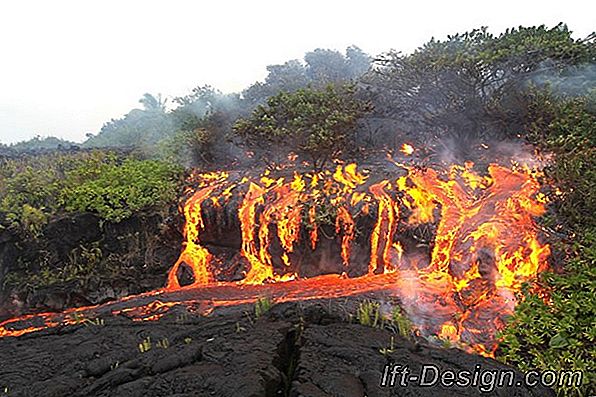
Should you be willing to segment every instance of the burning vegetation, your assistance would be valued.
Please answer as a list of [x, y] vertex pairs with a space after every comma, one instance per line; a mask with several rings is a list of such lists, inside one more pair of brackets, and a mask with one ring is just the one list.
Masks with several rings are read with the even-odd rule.
[[[490, 355], [496, 347], [496, 332], [504, 327], [504, 318], [513, 313], [521, 285], [547, 267], [549, 246], [540, 242], [534, 218], [544, 213], [544, 203], [534, 171], [526, 167], [508, 167], [491, 164], [485, 176], [474, 172], [471, 162], [442, 171], [406, 166], [393, 166], [393, 176], [386, 179], [354, 164], [340, 165], [333, 171], [295, 173], [285, 170], [291, 175], [275, 177], [269, 172], [253, 178], [230, 172], [217, 172], [195, 175], [196, 187], [184, 204], [186, 241], [180, 258], [169, 272], [167, 290], [180, 289], [181, 267], [186, 266], [192, 273], [188, 287], [228, 282], [237, 274], [237, 285], [270, 283], [310, 278], [326, 273], [341, 274], [365, 285], [372, 275], [392, 274], [388, 285], [423, 336], [434, 335], [468, 347], [480, 353]], [[231, 257], [227, 251], [219, 257], [206, 248], [200, 236], [217, 226], [218, 213], [237, 203], [237, 233], [241, 234], [240, 251]], [[316, 298], [326, 298], [326, 290], [314, 290]], [[426, 230], [426, 237], [417, 236]]]
[[[397, 299], [421, 336], [439, 338], [484, 355], [493, 355], [497, 345], [497, 332], [504, 327], [506, 317], [513, 313], [522, 284], [547, 268], [549, 245], [540, 242], [534, 218], [544, 213], [544, 201], [537, 178], [539, 172], [528, 167], [490, 164], [485, 173], [478, 173], [471, 162], [441, 170], [401, 164], [390, 159], [386, 169], [359, 167], [353, 163], [338, 166], [333, 170], [301, 172], [287, 168], [252, 176], [250, 172], [226, 171], [192, 174], [192, 182], [181, 210], [185, 218], [183, 247], [179, 258], [169, 272], [165, 289], [152, 293], [156, 295], [178, 291], [225, 288], [220, 304], [233, 304], [245, 285], [280, 284], [274, 289], [279, 294], [293, 289], [292, 283], [308, 286], [296, 299], [322, 299], [378, 289]], [[2, 335], [17, 335], [71, 322], [68, 312], [59, 319], [51, 315], [27, 316], [20, 320], [43, 319], [41, 326], [27, 326], [22, 329], [14, 319], [2, 324]], [[158, 319], [173, 306], [185, 303], [184, 299], [123, 308], [111, 312], [131, 315], [144, 321]], [[341, 277], [329, 279], [325, 274], [335, 274]], [[332, 279], [338, 286], [328, 289]]]

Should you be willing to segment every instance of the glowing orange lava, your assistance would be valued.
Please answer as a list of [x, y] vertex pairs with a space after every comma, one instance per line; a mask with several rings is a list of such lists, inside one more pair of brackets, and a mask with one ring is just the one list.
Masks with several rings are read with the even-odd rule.
[[[484, 174], [477, 173], [471, 162], [441, 171], [404, 166], [394, 169], [393, 177], [378, 177], [354, 164], [340, 165], [332, 171], [284, 174], [274, 179], [269, 171], [257, 177], [232, 177], [226, 172], [193, 175], [198, 184], [188, 195], [182, 209], [185, 216], [184, 243], [181, 255], [170, 271], [166, 289], [143, 295], [154, 300], [141, 304], [110, 309], [115, 314], [130, 314], [141, 320], [155, 320], [181, 301], [189, 303], [203, 294], [221, 294], [221, 298], [209, 297], [210, 307], [254, 301], [259, 295], [258, 291], [271, 291], [280, 299], [314, 299], [353, 295], [365, 291], [384, 291], [396, 298], [421, 335], [437, 337], [484, 355], [492, 355], [497, 345], [497, 333], [504, 325], [505, 317], [513, 312], [522, 283], [532, 279], [546, 267], [550, 249], [539, 241], [534, 218], [544, 213], [544, 202], [539, 197], [539, 186], [535, 172], [527, 168], [491, 164]], [[207, 207], [219, 210], [232, 204], [238, 220], [241, 240], [239, 255], [245, 263], [244, 278], [238, 282], [218, 281], [215, 256], [200, 239], [208, 224]], [[337, 250], [330, 250], [342, 266], [334, 271], [354, 275], [350, 280], [329, 274], [301, 280], [300, 265], [303, 252], [321, 252], [325, 245], [337, 244]], [[26, 328], [34, 331], [46, 327], [69, 323], [65, 317], [37, 315], [40, 323]], [[15, 328], [15, 319], [0, 324], [0, 336], [14, 336], [31, 331]], [[193, 284], [181, 288], [178, 278], [180, 266], [186, 266], [193, 274]], [[366, 262], [362, 262], [363, 251], [369, 253]]]
[[[290, 268], [293, 263], [292, 254], [300, 240], [302, 227], [306, 226], [310, 250], [316, 250], [320, 225], [317, 219], [330, 215], [334, 216], [335, 233], [339, 239], [341, 260], [347, 270], [353, 261], [351, 256], [357, 231], [356, 217], [372, 216], [376, 219], [370, 233], [368, 275], [397, 272], [398, 278], [394, 292], [422, 334], [434, 335], [465, 345], [482, 354], [490, 355], [496, 346], [496, 331], [502, 327], [504, 316], [513, 312], [520, 285], [546, 268], [550, 247], [539, 242], [533, 218], [543, 213], [544, 205], [537, 197], [540, 187], [532, 170], [491, 164], [485, 175], [476, 173], [471, 162], [461, 166], [455, 165], [444, 171], [406, 167], [407, 174], [373, 182], [368, 172], [359, 170], [355, 164], [340, 165], [332, 172], [294, 174], [293, 178], [271, 179], [268, 173], [260, 178], [243, 180], [248, 187], [238, 211], [242, 235], [242, 254], [251, 265], [242, 283], [249, 284], [282, 281], [300, 276], [292, 273], [276, 273], [279, 262]], [[201, 216], [196, 214], [196, 206], [225, 187], [218, 181], [218, 187], [202, 188], [189, 199], [185, 207], [188, 240], [179, 262], [186, 262], [195, 273], [195, 285], [214, 278], [203, 273], [211, 255], [201, 247], [196, 231], [202, 229]], [[430, 256], [426, 259], [418, 253], [409, 252], [400, 240], [402, 233], [409, 228], [434, 224], [436, 228], [430, 244]], [[277, 259], [272, 256], [270, 248], [274, 241], [271, 231], [274, 226], [277, 231], [275, 238], [282, 250]], [[169, 279], [174, 280], [177, 263], [172, 269]], [[179, 286], [172, 280], [167, 286], [174, 289]]]

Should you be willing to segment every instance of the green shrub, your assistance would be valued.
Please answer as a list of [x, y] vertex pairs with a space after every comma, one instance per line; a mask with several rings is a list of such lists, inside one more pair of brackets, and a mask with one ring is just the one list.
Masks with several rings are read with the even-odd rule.
[[22, 215], [21, 222], [26, 231], [27, 231], [34, 236], [36, 236], [40, 234], [43, 227], [47, 221], [47, 215], [41, 210], [31, 206], [27, 204], [24, 204], [22, 210]]
[[369, 104], [356, 99], [354, 86], [348, 85], [338, 86], [329, 85], [324, 89], [302, 88], [292, 93], [282, 92], [269, 98], [266, 105], [259, 105], [247, 119], [240, 119], [233, 125], [234, 132], [243, 139], [248, 147], [264, 151], [263, 159], [268, 162], [279, 160], [272, 158], [272, 152], [280, 152], [283, 160], [291, 151], [307, 160], [316, 168], [322, 167], [326, 162], [353, 148], [358, 119], [371, 109]]
[[273, 301], [268, 297], [263, 297], [258, 299], [255, 303], [255, 317], [258, 318], [262, 317], [262, 316], [270, 310], [273, 305]]
[[[97, 176], [78, 184], [70, 183], [61, 193], [60, 199], [66, 211], [88, 211], [95, 212], [105, 219], [118, 222], [128, 217], [136, 211], [172, 200], [178, 195], [180, 169], [167, 163], [151, 160], [136, 160], [128, 159], [119, 165], [102, 164], [99, 168]], [[79, 174], [79, 170], [75, 170], [75, 174]]]
[[412, 322], [409, 319], [406, 314], [399, 306], [395, 306], [392, 311], [392, 320], [393, 324], [396, 328], [397, 333], [401, 336], [405, 338], [412, 338], [414, 334]]
[[530, 94], [528, 133], [529, 139], [542, 148], [555, 154], [555, 162], [546, 168], [546, 175], [561, 193], [561, 197], [553, 197], [552, 204], [559, 220], [569, 228], [596, 227], [596, 219], [593, 215], [596, 208], [596, 135], [595, 129], [596, 123], [596, 96], [569, 98], [557, 98], [546, 92], [535, 92]]
[[575, 243], [576, 257], [567, 263], [565, 273], [557, 274], [552, 272], [541, 274], [540, 284], [550, 295], [546, 303], [541, 297], [526, 290], [524, 300], [519, 304], [509, 325], [503, 332], [503, 341], [500, 348], [499, 359], [506, 363], [515, 365], [524, 370], [534, 369], [565, 370], [581, 370], [584, 374], [584, 386], [580, 388], [559, 387], [559, 395], [572, 396], [594, 395], [596, 391], [596, 266], [596, 230], [592, 230], [583, 244]]
[[33, 236], [37, 236], [51, 217], [63, 211], [91, 211], [110, 221], [119, 221], [144, 208], [162, 205], [177, 197], [183, 171], [181, 167], [163, 161], [134, 159], [130, 156], [108, 151], [95, 150], [71, 153], [56, 152], [34, 156], [24, 156], [14, 159], [0, 159], [0, 222], [7, 224], [20, 225], [23, 231]]
[[569, 98], [557, 98], [545, 92], [531, 93], [527, 127], [529, 139], [542, 148], [555, 154], [555, 160], [545, 171], [547, 184], [552, 185], [551, 202], [551, 214], [543, 220], [546, 227], [567, 234], [569, 238], [553, 245], [553, 251], [561, 254], [565, 264], [561, 272], [546, 272], [539, 277], [538, 284], [548, 297], [546, 301], [528, 287], [523, 291], [523, 300], [518, 306], [508, 326], [502, 333], [503, 338], [497, 358], [504, 362], [515, 365], [524, 370], [535, 368], [542, 370], [581, 370], [584, 374], [584, 385], [578, 388], [563, 386], [556, 388], [559, 394], [565, 396], [587, 396], [596, 393], [596, 264], [596, 149], [596, 135], [594, 131], [596, 116], [593, 111], [593, 98], [587, 97]]

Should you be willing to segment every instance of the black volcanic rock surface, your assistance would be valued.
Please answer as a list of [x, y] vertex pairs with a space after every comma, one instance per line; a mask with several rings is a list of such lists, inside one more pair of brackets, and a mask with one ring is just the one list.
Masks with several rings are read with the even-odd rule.
[[[485, 369], [510, 369], [495, 361], [454, 349], [438, 349], [402, 338], [387, 329], [366, 327], [346, 320], [355, 310], [357, 298], [337, 300], [277, 304], [265, 315], [257, 319], [252, 305], [218, 308], [208, 316], [198, 316], [183, 310], [173, 310], [158, 321], [136, 322], [124, 317], [105, 317], [100, 321], [50, 329], [16, 338], [0, 338], [0, 396], [5, 389], [8, 396], [125, 396], [129, 397], [188, 396], [256, 397], [261, 396], [323, 397], [380, 396], [554, 396], [550, 390], [525, 388], [497, 389], [490, 393], [482, 393], [476, 388], [449, 389], [438, 387], [380, 387], [384, 365], [389, 362], [407, 364], [415, 372], [424, 364], [434, 364], [443, 369], [472, 371], [478, 363]], [[390, 347], [392, 336], [394, 340], [392, 351], [384, 354], [380, 350]], [[144, 340], [149, 349], [139, 349]]]

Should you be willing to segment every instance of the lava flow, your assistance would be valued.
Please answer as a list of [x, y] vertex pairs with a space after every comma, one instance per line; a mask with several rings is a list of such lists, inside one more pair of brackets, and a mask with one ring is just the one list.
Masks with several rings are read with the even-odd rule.
[[[395, 167], [392, 174], [360, 169], [355, 164], [341, 165], [332, 171], [280, 173], [276, 178], [268, 171], [257, 177], [231, 172], [218, 172], [194, 175], [195, 188], [189, 192], [182, 209], [185, 216], [184, 243], [180, 258], [171, 269], [164, 289], [99, 307], [73, 309], [78, 313], [97, 315], [103, 312], [128, 315], [141, 320], [152, 320], [160, 317], [172, 306], [182, 304], [202, 310], [219, 306], [252, 302], [265, 294], [278, 301], [332, 298], [374, 291], [397, 300], [422, 336], [434, 336], [483, 355], [492, 355], [497, 346], [497, 332], [505, 325], [505, 318], [513, 312], [522, 283], [532, 279], [548, 266], [549, 246], [539, 242], [535, 218], [545, 211], [535, 172], [527, 168], [491, 164], [483, 175], [475, 172], [471, 162], [442, 171], [405, 166]], [[16, 335], [66, 323], [73, 317], [70, 313], [37, 315], [38, 322], [25, 329], [22, 322], [31, 318], [9, 320], [0, 325], [0, 336]]]

